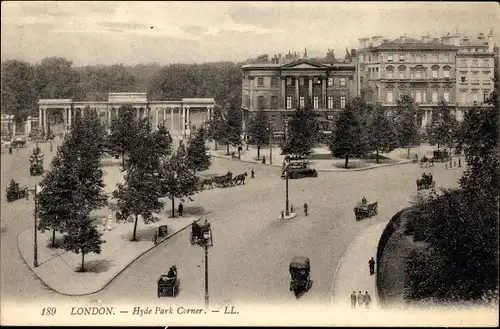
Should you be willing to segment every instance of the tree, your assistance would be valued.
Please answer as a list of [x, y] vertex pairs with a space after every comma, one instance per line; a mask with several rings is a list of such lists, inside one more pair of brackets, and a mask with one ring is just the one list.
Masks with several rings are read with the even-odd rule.
[[82, 256], [81, 268], [81, 272], [85, 271], [84, 262], [86, 254], [91, 253], [100, 254], [101, 250], [101, 244], [107, 242], [101, 239], [103, 233], [99, 233], [96, 227], [93, 223], [88, 213], [75, 213], [76, 221], [79, 224], [70, 228], [64, 236], [64, 247], [66, 251], [71, 251]]
[[452, 147], [457, 132], [458, 124], [454, 116], [451, 114], [450, 109], [447, 105], [445, 101], [442, 101], [432, 116], [430, 125], [427, 129], [427, 133], [429, 137], [429, 141], [431, 145], [437, 144], [439, 150], [440, 145], [445, 145], [450, 148]]
[[241, 111], [236, 108], [232, 103], [230, 105], [227, 116], [227, 124], [228, 128], [227, 135], [227, 154], [229, 154], [229, 145], [236, 146], [240, 145], [241, 143], [242, 128], [241, 125]]
[[[228, 133], [229, 127], [228, 122], [224, 119], [221, 108], [215, 108], [214, 111], [213, 116], [209, 123], [209, 137], [215, 141], [215, 148], [217, 151], [217, 143], [224, 144], [228, 144]], [[229, 150], [228, 153], [229, 155]]]
[[379, 163], [379, 151], [387, 153], [393, 150], [396, 146], [396, 133], [391, 121], [386, 116], [382, 107], [376, 106], [374, 109], [367, 131], [367, 144], [368, 150], [372, 151], [376, 151], [376, 162]]
[[365, 144], [362, 139], [362, 129], [359, 117], [358, 117], [350, 103], [340, 113], [335, 124], [335, 129], [329, 141], [329, 148], [333, 156], [340, 156], [345, 158], [345, 169], [348, 165], [349, 157], [360, 156], [365, 153]]
[[134, 150], [137, 143], [138, 125], [136, 115], [136, 110], [129, 106], [122, 106], [119, 111], [118, 116], [115, 120], [112, 121], [110, 129], [110, 134], [108, 137], [108, 141], [111, 152], [122, 155], [122, 166], [124, 166], [125, 156], [130, 154]]
[[263, 109], [259, 109], [255, 116], [250, 121], [248, 127], [248, 136], [251, 144], [255, 145], [257, 148], [257, 159], [260, 159], [260, 148], [270, 142], [269, 123], [267, 116]]
[[154, 153], [160, 156], [165, 157], [172, 153], [172, 146], [173, 140], [169, 132], [164, 125], [160, 125], [157, 130], [153, 132], [154, 146]]
[[398, 147], [408, 147], [408, 153], [407, 157], [410, 158], [410, 151], [411, 147], [417, 143], [419, 139], [419, 133], [417, 124], [416, 105], [412, 97], [403, 93], [397, 101], [396, 112], [394, 116], [394, 121], [397, 133]]
[[175, 198], [179, 199], [193, 195], [198, 191], [198, 178], [195, 174], [189, 167], [186, 160], [187, 155], [185, 150], [183, 144], [180, 144], [175, 154], [174, 154], [166, 161], [164, 161], [159, 174], [159, 187], [161, 196], [167, 197], [171, 200], [172, 210], [172, 218], [175, 218]]
[[60, 57], [50, 57], [42, 59], [40, 63], [35, 66], [35, 87], [39, 98], [49, 99], [68, 98], [73, 98], [73, 96], [78, 94], [78, 88], [79, 76], [76, 71], [72, 68], [72, 62]]
[[190, 139], [188, 146], [186, 150], [186, 159], [188, 167], [194, 171], [202, 171], [206, 170], [210, 167], [211, 163], [210, 157], [207, 153], [208, 149], [205, 144], [207, 133], [204, 127], [200, 127], [194, 135]]
[[318, 136], [319, 128], [316, 116], [309, 102], [302, 108], [297, 108], [289, 122], [288, 134], [285, 141], [281, 146], [282, 150], [284, 154], [289, 154], [306, 155], [310, 154]]

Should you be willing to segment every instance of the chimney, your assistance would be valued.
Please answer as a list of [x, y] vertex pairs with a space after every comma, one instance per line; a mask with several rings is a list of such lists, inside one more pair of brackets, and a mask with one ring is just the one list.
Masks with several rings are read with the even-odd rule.
[[482, 40], [481, 41], [485, 39], [484, 33], [479, 33], [478, 38], [478, 40]]
[[373, 45], [373, 47], [377, 47], [381, 45], [382, 43], [382, 38], [384, 37], [380, 36], [374, 36], [371, 38]]
[[489, 31], [488, 38], [488, 50], [489, 52], [493, 52], [494, 50], [494, 45], [495, 47], [494, 40], [494, 36], [493, 29]]
[[351, 57], [354, 58], [358, 55], [357, 54], [356, 49], [351, 49]]
[[461, 37], [460, 33], [456, 32], [453, 35], [453, 45], [456, 46], [460, 46], [460, 37]]

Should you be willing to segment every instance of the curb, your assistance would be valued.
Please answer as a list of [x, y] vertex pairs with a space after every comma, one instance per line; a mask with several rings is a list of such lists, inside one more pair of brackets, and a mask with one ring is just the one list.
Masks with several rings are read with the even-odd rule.
[[[47, 284], [31, 267], [21, 252], [19, 245], [19, 237], [22, 232], [17, 235], [17, 241], [18, 239], [17, 248], [21, 255], [21, 257], [26, 265], [37, 278], [46, 286], [51, 290], [61, 295], [68, 296], [85, 296], [94, 294], [99, 292], [105, 288], [108, 285], [125, 270], [132, 264], [141, 257], [164, 242], [168, 240], [172, 237], [188, 228], [192, 224], [190, 224], [177, 231], [168, 236], [159, 242], [148, 249], [141, 253], [136, 257], [131, 260], [126, 266], [115, 274], [97, 290], [88, 293], [78, 294], [63, 293], [52, 287]], [[194, 221], [198, 222], [201, 220], [201, 217]]]
[[[413, 163], [412, 160], [403, 160], [395, 163], [381, 164], [377, 166], [371, 166], [363, 168], [359, 168], [345, 169], [341, 168], [329, 169], [315, 169], [316, 171], [321, 172], [342, 172], [363, 171], [370, 170], [379, 168], [384, 167]], [[281, 164], [264, 164], [257, 162], [247, 160], [243, 160], [222, 155], [216, 155], [212, 154], [211, 156], [214, 157], [227, 160], [244, 162], [246, 163], [250, 163], [258, 165], [269, 166], [281, 167]]]

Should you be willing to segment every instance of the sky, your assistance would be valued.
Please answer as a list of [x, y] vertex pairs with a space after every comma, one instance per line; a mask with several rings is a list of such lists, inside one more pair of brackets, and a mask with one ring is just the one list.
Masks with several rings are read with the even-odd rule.
[[[324, 56], [328, 49], [334, 49], [337, 58], [343, 59], [346, 48], [358, 48], [358, 38], [380, 35], [390, 39], [405, 35], [419, 39], [425, 32], [438, 38], [447, 32], [457, 31], [475, 38], [479, 32], [487, 33], [496, 26], [500, 26], [500, 7], [494, 2], [218, 2], [145, 2], [115, 2], [55, 1], [51, 2], [33, 1], [1, 1], [1, 60], [17, 59], [35, 63], [46, 57], [53, 56], [65, 57], [73, 62], [75, 66], [101, 64], [106, 65], [120, 63], [127, 65], [154, 63], [164, 64], [177, 63], [195, 63], [219, 61], [239, 61], [265, 54], [286, 53], [290, 50], [303, 53], [306, 47], [309, 57]], [[499, 40], [500, 28], [494, 29], [497, 45]]]

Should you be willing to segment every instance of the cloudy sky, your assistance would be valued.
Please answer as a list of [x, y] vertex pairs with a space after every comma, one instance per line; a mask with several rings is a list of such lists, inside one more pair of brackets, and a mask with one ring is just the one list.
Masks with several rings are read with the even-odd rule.
[[[324, 55], [329, 47], [335, 49], [337, 56], [343, 58], [346, 48], [356, 48], [358, 38], [376, 35], [392, 38], [405, 34], [419, 38], [424, 32], [439, 37], [445, 32], [458, 30], [474, 37], [480, 32], [488, 33], [490, 29], [500, 25], [500, 7], [494, 2], [485, 3], [461, 2], [450, 3], [436, 2], [361, 2], [357, 3], [337, 2], [129, 2], [74, 2], [68, 1], [40, 2], [2, 1], [1, 6], [1, 60], [16, 58], [35, 63], [48, 56], [61, 56], [72, 60], [75, 65], [124, 63], [129, 64], [156, 62], [162, 64], [203, 62], [225, 60], [237, 61], [263, 54], [285, 53], [289, 50], [302, 52], [306, 47], [310, 56]], [[495, 31], [499, 41], [500, 28]]]

